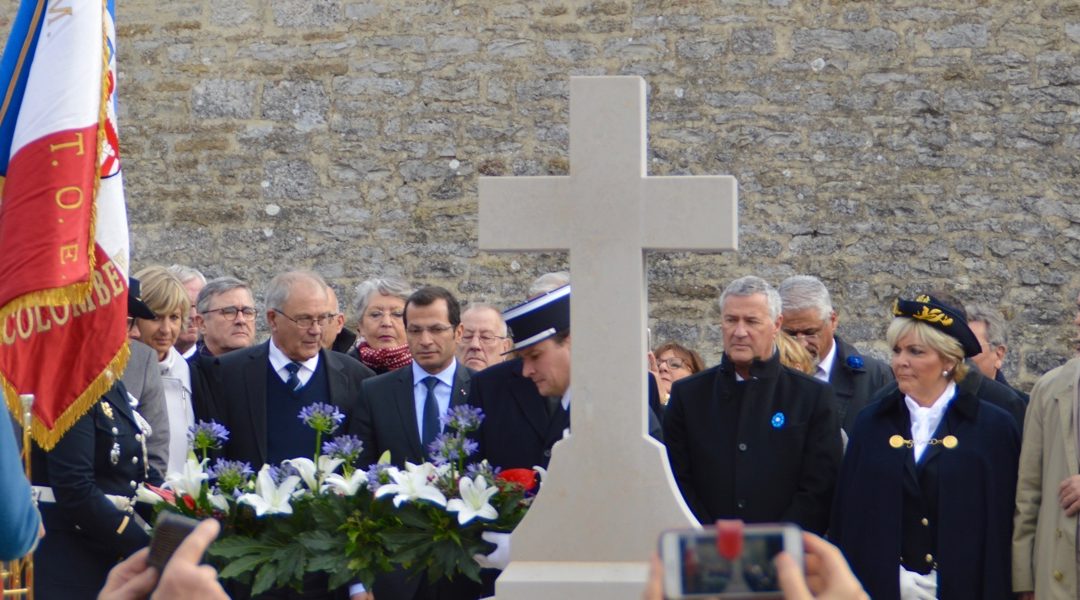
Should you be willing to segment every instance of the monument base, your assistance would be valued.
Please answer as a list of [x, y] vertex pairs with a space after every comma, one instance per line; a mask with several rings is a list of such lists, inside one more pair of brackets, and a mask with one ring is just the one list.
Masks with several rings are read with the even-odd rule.
[[513, 561], [496, 581], [496, 600], [551, 600], [555, 598], [562, 600], [621, 600], [640, 598], [647, 582], [649, 566], [647, 562]]

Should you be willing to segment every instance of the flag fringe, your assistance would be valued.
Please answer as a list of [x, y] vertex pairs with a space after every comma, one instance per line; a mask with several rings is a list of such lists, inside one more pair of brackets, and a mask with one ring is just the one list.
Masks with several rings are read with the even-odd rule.
[[[37, 444], [46, 451], [52, 450], [65, 433], [97, 403], [101, 396], [109, 390], [120, 377], [126, 367], [130, 355], [129, 344], [126, 340], [117, 354], [72, 404], [68, 406], [56, 420], [51, 431], [35, 414], [32, 421], [31, 434]], [[22, 411], [17, 391], [7, 378], [0, 374], [0, 379], [7, 402], [8, 408], [12, 413], [21, 417]]]
[[92, 292], [93, 284], [88, 281], [63, 287], [37, 291], [22, 295], [10, 301], [0, 308], [0, 324], [21, 309], [32, 309], [37, 307], [72, 306], [84, 304]]

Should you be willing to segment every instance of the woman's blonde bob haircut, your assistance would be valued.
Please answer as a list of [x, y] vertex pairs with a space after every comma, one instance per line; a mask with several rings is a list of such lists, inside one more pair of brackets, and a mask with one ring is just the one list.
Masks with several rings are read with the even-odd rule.
[[134, 277], [139, 280], [141, 297], [144, 303], [158, 316], [162, 316], [179, 313], [186, 323], [190, 310], [190, 300], [183, 285], [176, 276], [163, 266], [154, 265], [145, 267], [135, 273]]
[[895, 317], [891, 323], [886, 334], [887, 342], [891, 348], [895, 348], [901, 338], [910, 333], [914, 334], [917, 340], [937, 352], [943, 360], [953, 362], [956, 366], [949, 371], [948, 378], [957, 382], [962, 381], [969, 369], [964, 361], [964, 349], [957, 339], [924, 322], [907, 317]]

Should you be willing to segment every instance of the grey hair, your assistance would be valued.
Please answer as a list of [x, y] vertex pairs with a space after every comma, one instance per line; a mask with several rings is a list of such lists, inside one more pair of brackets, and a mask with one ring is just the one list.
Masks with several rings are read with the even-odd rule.
[[385, 278], [374, 278], [366, 280], [356, 286], [354, 303], [355, 317], [357, 321], [361, 320], [365, 311], [371, 296], [376, 292], [382, 295], [397, 297], [406, 302], [414, 290], [407, 283], [400, 279], [389, 277]]
[[203, 285], [207, 285], [207, 279], [200, 271], [192, 267], [178, 264], [174, 264], [168, 267], [168, 270], [183, 284], [193, 280], [199, 280]]
[[325, 280], [316, 272], [300, 270], [298, 271], [291, 271], [279, 274], [272, 278], [265, 289], [265, 300], [267, 309], [278, 311], [287, 303], [290, 293], [295, 286], [303, 282], [313, 282], [322, 288], [324, 294], [327, 287]]
[[544, 274], [535, 279], [528, 289], [528, 295], [529, 299], [542, 295], [569, 284], [570, 282], [570, 273], [567, 271], [558, 271]]
[[251, 293], [251, 289], [248, 284], [237, 278], [229, 276], [224, 276], [208, 281], [199, 293], [196, 300], [196, 309], [199, 314], [203, 314], [210, 309], [210, 304], [213, 298], [219, 295], [227, 293], [237, 289], [243, 289]]
[[781, 298], [783, 311], [797, 311], [811, 309], [816, 309], [821, 320], [828, 320], [833, 312], [833, 308], [830, 295], [824, 284], [817, 277], [806, 275], [797, 275], [786, 278], [778, 287], [778, 292]]
[[505, 337], [508, 335], [508, 328], [502, 315], [502, 312], [496, 307], [490, 304], [484, 303], [470, 303], [462, 312], [462, 317], [469, 312], [475, 310], [488, 310], [492, 311], [496, 314], [499, 324], [499, 328], [498, 335]]
[[985, 323], [987, 340], [991, 348], [1003, 346], [1007, 345], [1008, 329], [1004, 318], [1000, 311], [993, 307], [985, 304], [973, 304], [966, 307], [967, 319], [969, 324], [977, 321]]
[[726, 300], [729, 296], [744, 297], [760, 293], [766, 296], [767, 304], [770, 317], [774, 322], [781, 314], [781, 301], [779, 293], [766, 281], [758, 276], [749, 275], [732, 281], [723, 291], [719, 300], [719, 304], [722, 311]]

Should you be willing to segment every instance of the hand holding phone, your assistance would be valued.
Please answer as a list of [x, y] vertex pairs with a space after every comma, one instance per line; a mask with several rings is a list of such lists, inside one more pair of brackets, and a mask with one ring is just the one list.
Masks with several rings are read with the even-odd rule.
[[782, 598], [779, 576], [773, 559], [782, 552], [786, 553], [801, 571], [803, 563], [803, 545], [800, 528], [794, 524], [745, 525], [741, 538], [741, 551], [733, 558], [725, 558], [718, 543], [716, 528], [710, 527], [699, 530], [673, 530], [664, 532], [660, 539], [660, 553], [664, 570], [664, 596], [672, 600], [698, 598]]
[[173, 513], [161, 512], [158, 517], [153, 530], [147, 564], [158, 569], [159, 573], [163, 571], [167, 562], [186, 537], [198, 526], [199, 521]]

